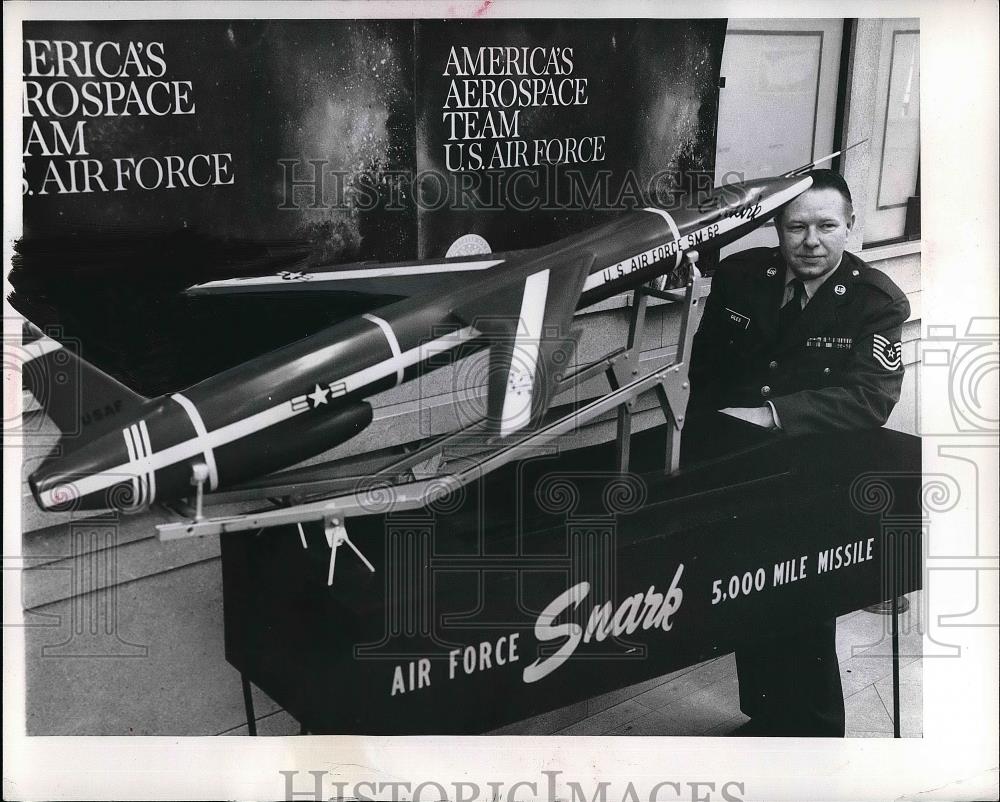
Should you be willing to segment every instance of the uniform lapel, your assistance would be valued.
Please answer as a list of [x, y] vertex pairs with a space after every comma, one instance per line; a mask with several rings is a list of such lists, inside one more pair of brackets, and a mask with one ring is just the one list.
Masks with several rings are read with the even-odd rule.
[[785, 263], [777, 251], [774, 258], [766, 263], [753, 278], [754, 285], [748, 295], [750, 303], [751, 326], [756, 325], [761, 333], [764, 342], [772, 343], [777, 336], [778, 311], [784, 287]]
[[800, 316], [777, 345], [777, 351], [782, 352], [804, 342], [808, 337], [817, 336], [827, 329], [837, 318], [837, 310], [840, 304], [847, 296], [852, 264], [846, 251], [839, 267], [822, 285], [803, 310]]

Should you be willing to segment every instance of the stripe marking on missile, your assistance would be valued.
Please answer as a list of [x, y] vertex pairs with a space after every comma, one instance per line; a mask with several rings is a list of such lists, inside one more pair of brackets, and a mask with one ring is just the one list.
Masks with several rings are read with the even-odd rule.
[[[141, 437], [137, 423], [130, 426], [130, 431], [137, 458], [137, 462], [141, 463], [147, 455]], [[140, 491], [138, 500], [136, 506], [141, 508], [147, 503], [148, 495], [147, 470], [138, 474], [139, 489]]]
[[431, 263], [416, 265], [393, 266], [293, 274], [278, 274], [266, 276], [224, 279], [195, 285], [191, 289], [207, 289], [250, 286], [285, 285], [292, 283], [308, 283], [314, 281], [335, 281], [374, 278], [403, 277], [431, 274], [485, 270], [501, 263], [505, 260], [473, 260], [475, 261]]
[[[308, 408], [294, 410], [287, 400], [274, 406], [211, 431], [203, 437], [194, 437], [147, 456], [133, 460], [101, 472], [82, 477], [71, 482], [73, 490], [80, 497], [103, 490], [130, 477], [138, 477], [148, 472], [162, 469], [255, 433], [305, 412]], [[457, 347], [480, 336], [480, 332], [471, 325], [422, 344], [402, 353], [400, 358], [392, 357], [340, 380], [349, 394], [395, 373], [401, 363], [404, 368], [418, 364], [436, 355]], [[63, 485], [56, 486], [40, 494], [41, 506], [50, 508], [57, 503], [56, 498]]]
[[397, 338], [389, 323], [382, 318], [371, 314], [363, 314], [362, 317], [377, 325], [384, 335], [394, 359], [397, 360], [398, 365], [396, 375], [396, 384], [399, 385], [403, 382], [404, 369], [402, 359], [402, 352]]
[[[666, 210], [653, 207], [650, 207], [643, 210], [661, 216], [667, 223], [674, 238], [675, 243], [680, 240], [679, 230], [672, 216]], [[675, 269], [679, 266], [682, 258], [679, 248], [676, 254]]]
[[[135, 464], [138, 460], [138, 456], [135, 443], [133, 437], [133, 425], [122, 430], [125, 442], [130, 464]], [[132, 487], [132, 494], [136, 507], [141, 503], [141, 493], [139, 476], [136, 474], [131, 476], [130, 482]]]
[[195, 431], [197, 436], [204, 444], [203, 454], [208, 472], [210, 489], [213, 491], [217, 489], [219, 483], [217, 466], [213, 449], [207, 444], [207, 430], [199, 411], [192, 401], [180, 393], [175, 393], [170, 396], [175, 401], [185, 410]]
[[[143, 445], [146, 457], [151, 457], [153, 454], [148, 428], [145, 420], [140, 420], [139, 427], [140, 441]], [[155, 499], [156, 493], [155, 470], [150, 470], [147, 474], [147, 485], [148, 493], [146, 503], [152, 503]]]
[[529, 276], [525, 282], [519, 319], [519, 330], [515, 340], [509, 368], [500, 424], [500, 436], [506, 436], [519, 430], [529, 423], [532, 411], [533, 393], [549, 283], [549, 270], [543, 270]]
[[[732, 216], [682, 236], [680, 239], [638, 253], [609, 268], [605, 268], [591, 274], [584, 283], [583, 292], [591, 290], [610, 282], [624, 279], [625, 275], [618, 273], [616, 269], [644, 256], [648, 257], [645, 267], [674, 254], [675, 248], [678, 255], [705, 242], [705, 237], [710, 231], [713, 238], [744, 225], [747, 221], [737, 216]], [[806, 177], [801, 181], [765, 199], [758, 201], [762, 206], [761, 214], [766, 214], [796, 197], [810, 187], [813, 179]]]
[[[128, 465], [143, 466], [152, 453], [148, 432], [145, 421], [141, 421], [122, 430], [130, 461]], [[132, 507], [137, 509], [147, 506], [155, 496], [155, 477], [151, 470], [138, 469], [128, 478], [132, 485], [134, 502]], [[126, 478], [119, 471], [117, 476], [107, 486], [115, 485]]]
[[[140, 461], [146, 456], [137, 425], [133, 423], [130, 427], [130, 433], [135, 451], [137, 460]], [[135, 506], [142, 508], [144, 506], [148, 497], [148, 491], [146, 479], [146, 472], [143, 472], [138, 475], [139, 496]]]

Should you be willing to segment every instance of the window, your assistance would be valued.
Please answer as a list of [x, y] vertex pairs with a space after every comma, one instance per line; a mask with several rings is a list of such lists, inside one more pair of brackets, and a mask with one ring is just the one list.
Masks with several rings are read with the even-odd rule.
[[[843, 19], [769, 19], [765, 20], [729, 19], [721, 69], [726, 84], [720, 89], [716, 166], [716, 183], [737, 175], [750, 179], [783, 173], [834, 151], [839, 72], [844, 24]], [[777, 237], [772, 224], [767, 224], [722, 251], [722, 255], [752, 247], [777, 245]]]
[[[875, 87], [875, 113], [872, 134], [867, 204], [864, 225], [864, 245], [908, 238], [914, 230], [915, 196], [919, 195], [920, 97], [919, 56], [919, 33], [917, 20], [882, 20], [878, 75]], [[911, 209], [909, 231], [907, 227], [907, 206]]]

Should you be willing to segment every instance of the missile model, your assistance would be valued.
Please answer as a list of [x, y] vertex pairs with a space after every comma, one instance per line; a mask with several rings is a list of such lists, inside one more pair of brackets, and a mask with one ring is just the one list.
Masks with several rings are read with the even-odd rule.
[[[359, 291], [408, 296], [372, 312], [341, 321], [308, 337], [210, 377], [185, 390], [147, 400], [79, 359], [84, 399], [45, 398], [45, 411], [64, 434], [61, 448], [28, 477], [31, 490], [41, 509], [137, 509], [189, 497], [196, 482], [210, 492], [266, 475], [320, 454], [360, 433], [372, 420], [372, 407], [365, 399], [478, 348], [490, 348], [487, 422], [502, 439], [538, 421], [548, 408], [559, 373], [574, 345], [569, 329], [574, 312], [678, 269], [686, 253], [723, 247], [759, 226], [812, 184], [806, 173], [816, 162], [784, 175], [718, 187], [697, 203], [672, 209], [648, 208], [627, 213], [609, 222], [542, 247], [522, 252], [358, 267], [351, 266], [206, 283], [189, 289], [196, 294], [272, 291], [275, 287]], [[54, 340], [41, 336], [25, 347], [38, 359], [76, 358]], [[102, 410], [106, 413], [81, 428], [79, 409]], [[47, 371], [25, 371], [26, 381]]]

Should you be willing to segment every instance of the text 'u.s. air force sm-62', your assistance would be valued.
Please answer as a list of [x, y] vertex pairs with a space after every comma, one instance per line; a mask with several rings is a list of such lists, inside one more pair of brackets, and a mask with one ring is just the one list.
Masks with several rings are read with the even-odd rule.
[[[325, 269], [288, 275], [233, 279], [200, 285], [188, 292], [213, 293], [268, 291], [276, 285], [408, 295], [402, 300], [344, 321], [174, 393], [147, 400], [81, 361], [83, 392], [97, 407], [111, 405], [119, 412], [97, 426], [98, 433], [68, 440], [28, 478], [31, 490], [41, 509], [135, 509], [192, 496], [193, 485], [207, 493], [272, 473], [326, 451], [362, 431], [373, 419], [367, 398], [447, 361], [441, 355], [490, 347], [487, 422], [500, 442], [541, 419], [547, 409], [572, 342], [569, 331], [574, 311], [646, 283], [679, 267], [687, 252], [719, 248], [759, 226], [811, 185], [807, 167], [781, 176], [718, 187], [697, 204], [672, 209], [650, 208], [629, 212], [608, 223], [530, 251], [423, 262]], [[79, 431], [78, 404], [61, 404], [56, 392], [45, 401], [46, 412], [63, 432]], [[39, 359], [54, 358], [61, 345], [42, 336], [26, 347]]]

